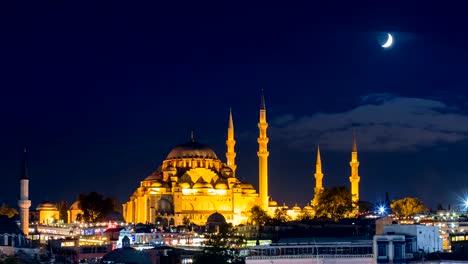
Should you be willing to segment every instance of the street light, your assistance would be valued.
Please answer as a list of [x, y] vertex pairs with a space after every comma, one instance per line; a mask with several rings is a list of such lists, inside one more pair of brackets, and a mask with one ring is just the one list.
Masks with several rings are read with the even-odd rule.
[[385, 212], [386, 211], [385, 206], [379, 206], [378, 211], [382, 216]]

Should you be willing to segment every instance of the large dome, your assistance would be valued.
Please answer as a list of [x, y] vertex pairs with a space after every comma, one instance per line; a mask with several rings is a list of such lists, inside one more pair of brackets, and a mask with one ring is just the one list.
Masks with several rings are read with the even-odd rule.
[[190, 141], [190, 142], [176, 146], [171, 150], [166, 159], [170, 159], [191, 158], [197, 158], [214, 159], [218, 159], [214, 151], [208, 146], [194, 141]]

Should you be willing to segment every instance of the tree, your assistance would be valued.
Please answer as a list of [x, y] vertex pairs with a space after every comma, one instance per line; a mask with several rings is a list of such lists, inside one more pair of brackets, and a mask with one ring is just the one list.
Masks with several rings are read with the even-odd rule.
[[113, 202], [111, 198], [104, 199], [103, 195], [95, 192], [92, 192], [88, 194], [78, 194], [79, 209], [83, 211], [81, 219], [86, 222], [96, 222], [104, 220], [107, 215], [112, 212], [113, 208]]
[[290, 221], [290, 218], [288, 214], [287, 215], [287, 211], [280, 208], [277, 208], [274, 213], [273, 219], [272, 219], [274, 224], [277, 225], [283, 224], [284, 223]]
[[312, 220], [313, 218], [313, 214], [311, 212], [304, 210], [298, 215], [297, 220], [301, 222], [307, 222]]
[[328, 189], [323, 190], [323, 192], [319, 194], [318, 198], [318, 202], [314, 209], [316, 217], [324, 217], [333, 219], [337, 221], [342, 218], [349, 217], [352, 213], [354, 208], [351, 197], [351, 193], [349, 189], [345, 187], [333, 187]]
[[237, 234], [237, 230], [233, 228], [232, 224], [222, 224], [219, 229], [219, 233], [209, 234], [205, 234], [206, 241], [202, 253], [195, 255], [193, 263], [197, 264], [201, 263], [205, 264], [216, 263], [245, 263], [243, 259], [240, 255], [239, 248], [245, 246], [245, 240], [243, 236]]
[[62, 201], [58, 203], [57, 206], [59, 213], [59, 220], [61, 220], [65, 223], [67, 223], [68, 219], [68, 212], [69, 206], [67, 202], [66, 201]]
[[390, 205], [395, 215], [399, 217], [409, 217], [415, 215], [413, 214], [424, 213], [428, 211], [428, 210], [424, 205], [420, 199], [411, 197], [406, 197], [399, 200], [393, 200]]
[[9, 205], [5, 203], [4, 202], [0, 208], [0, 215], [5, 215], [11, 218], [14, 216], [19, 214], [17, 210], [15, 208], [9, 207]]
[[190, 225], [191, 221], [189, 217], [185, 216], [184, 217], [182, 221], [183, 225], [188, 227]]
[[268, 215], [266, 211], [261, 208], [260, 206], [256, 205], [255, 205], [248, 211], [249, 223], [252, 224], [256, 225], [263, 226], [271, 221], [271, 219]]

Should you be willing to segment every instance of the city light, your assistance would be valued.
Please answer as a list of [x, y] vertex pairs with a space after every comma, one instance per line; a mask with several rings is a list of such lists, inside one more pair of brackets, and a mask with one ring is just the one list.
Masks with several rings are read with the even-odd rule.
[[384, 206], [380, 206], [378, 209], [378, 211], [380, 214], [384, 214], [385, 212], [386, 211]]

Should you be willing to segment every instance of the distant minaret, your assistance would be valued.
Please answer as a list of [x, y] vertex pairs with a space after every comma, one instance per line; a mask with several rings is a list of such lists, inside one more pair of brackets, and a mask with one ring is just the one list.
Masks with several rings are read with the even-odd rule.
[[357, 148], [356, 137], [354, 133], [353, 134], [352, 157], [351, 158], [350, 164], [351, 170], [351, 174], [350, 178], [351, 186], [352, 201], [356, 203], [359, 201], [359, 185], [360, 177], [358, 173], [358, 169], [359, 165]]
[[257, 154], [259, 159], [259, 204], [263, 210], [268, 210], [268, 158], [269, 154], [267, 146], [269, 139], [267, 136], [267, 132], [268, 124], [266, 121], [266, 111], [264, 95], [262, 90], [260, 110], [260, 114], [258, 126], [259, 130], [259, 136], [257, 140], [259, 147]]
[[235, 163], [236, 153], [234, 148], [236, 143], [235, 139], [234, 138], [234, 128], [231, 107], [230, 109], [229, 116], [228, 133], [226, 142], [227, 148], [226, 156], [227, 160], [227, 165], [231, 168], [233, 172], [233, 176], [235, 177], [235, 174], [237, 166]]
[[24, 148], [23, 159], [22, 173], [20, 181], [20, 198], [18, 204], [20, 211], [20, 227], [23, 232], [26, 236], [29, 234], [29, 209], [31, 205], [31, 200], [29, 200], [29, 180], [27, 162], [27, 150], [28, 149]]
[[317, 152], [316, 167], [316, 171], [314, 175], [315, 179], [314, 197], [313, 201], [313, 205], [316, 205], [316, 201], [318, 200], [318, 195], [324, 190], [322, 182], [323, 178], [322, 167], [320, 152], [319, 146], [318, 145]]

